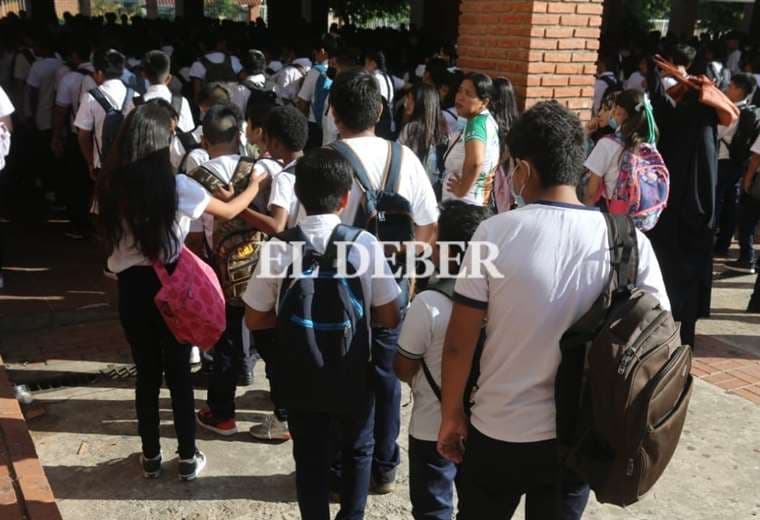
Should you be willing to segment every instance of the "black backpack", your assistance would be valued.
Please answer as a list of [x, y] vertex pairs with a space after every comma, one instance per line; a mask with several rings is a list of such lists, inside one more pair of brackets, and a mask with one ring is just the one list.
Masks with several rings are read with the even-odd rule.
[[728, 147], [731, 160], [737, 167], [744, 167], [751, 154], [751, 147], [757, 139], [760, 134], [760, 107], [752, 105], [747, 105], [741, 108], [738, 124], [733, 139]]
[[203, 82], [207, 84], [216, 82], [229, 83], [233, 83], [238, 81], [238, 78], [233, 69], [230, 55], [225, 54], [224, 60], [219, 63], [212, 62], [204, 55], [199, 60], [203, 66], [206, 72]]
[[589, 310], [560, 339], [561, 360], [555, 382], [556, 430], [560, 461], [589, 484], [599, 502], [625, 506], [636, 502], [651, 489], [664, 471], [676, 448], [682, 431], [692, 390], [691, 347], [681, 345], [679, 329], [670, 312], [664, 310], [655, 297], [635, 288], [638, 269], [638, 254], [635, 226], [629, 217], [604, 214], [608, 230], [612, 270], [608, 284]]
[[[483, 327], [480, 334], [473, 357], [472, 365], [465, 388], [463, 399], [465, 413], [468, 418], [471, 414], [471, 410], [473, 403], [473, 397], [478, 387], [478, 380], [480, 376], [480, 363], [486, 339], [485, 327]], [[440, 279], [428, 286], [426, 290], [435, 291], [453, 300], [456, 279], [452, 278]], [[423, 358], [421, 361], [423, 373], [427, 381], [433, 392], [439, 401], [441, 400], [441, 389], [436, 383], [434, 378]]]
[[107, 157], [110, 150], [118, 135], [120, 129], [126, 117], [126, 108], [134, 96], [134, 90], [128, 87], [120, 110], [113, 106], [100, 89], [96, 87], [88, 91], [105, 111], [105, 118], [103, 124], [101, 138], [101, 144], [95, 139], [96, 148], [102, 164], [103, 160]]
[[376, 136], [391, 140], [394, 138], [393, 125], [393, 103], [395, 91], [393, 85], [393, 83], [389, 78], [388, 74], [383, 73], [383, 78], [387, 86], [389, 100], [381, 96], [382, 108], [381, 118], [375, 128]]
[[[291, 264], [281, 287], [277, 317], [277, 329], [278, 347], [274, 367], [277, 373], [272, 382], [277, 385], [284, 407], [322, 413], [350, 413], [369, 393], [370, 355], [370, 331], [360, 278], [356, 276], [339, 277], [336, 267], [338, 251], [336, 242], [354, 243], [363, 230], [339, 224], [333, 232], [323, 254], [315, 252], [298, 226], [278, 235], [279, 240], [289, 243], [300, 242], [306, 244], [303, 256], [303, 275], [295, 276]], [[347, 262], [346, 270], [349, 275], [356, 273], [355, 267]]]
[[354, 225], [370, 232], [382, 242], [404, 242], [413, 241], [415, 237], [411, 203], [398, 193], [400, 178], [400, 172], [403, 149], [398, 142], [388, 142], [390, 150], [390, 158], [385, 178], [380, 189], [373, 188], [361, 159], [356, 154], [344, 141], [337, 141], [330, 146], [350, 162], [354, 170], [354, 176], [364, 194], [364, 200], [357, 210]]

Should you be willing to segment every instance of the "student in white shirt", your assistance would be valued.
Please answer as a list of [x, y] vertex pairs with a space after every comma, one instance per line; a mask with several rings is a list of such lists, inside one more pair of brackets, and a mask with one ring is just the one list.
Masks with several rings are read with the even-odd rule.
[[597, 75], [594, 84], [594, 89], [592, 109], [592, 114], [596, 115], [600, 107], [602, 99], [606, 91], [611, 88], [615, 89], [619, 88], [620, 83], [616, 74], [618, 67], [616, 56], [608, 56], [600, 57], [597, 63]]
[[[13, 125], [11, 117], [15, 110], [13, 105], [4, 90], [0, 86], [0, 175], [5, 167], [5, 158], [10, 150], [12, 131], [13, 133]], [[4, 289], [4, 278], [2, 273], [3, 257], [3, 243], [2, 236], [0, 233], [0, 289]]]
[[730, 71], [732, 75], [741, 72], [741, 66], [742, 52], [740, 48], [740, 41], [737, 33], [732, 33], [726, 37], [726, 46], [729, 52], [729, 53], [726, 59], [726, 68]]
[[395, 138], [397, 129], [397, 123], [395, 120], [395, 112], [396, 92], [404, 88], [405, 84], [404, 80], [394, 76], [387, 71], [387, 66], [385, 54], [381, 51], [369, 51], [365, 59], [365, 67], [374, 77], [378, 84], [383, 101], [383, 110], [380, 120], [377, 125], [377, 134], [382, 137], [390, 139]]
[[[733, 75], [726, 90], [727, 97], [736, 104], [740, 111], [740, 117], [731, 126], [718, 125], [719, 148], [718, 159], [718, 177], [716, 187], [715, 213], [718, 230], [714, 247], [716, 255], [727, 255], [737, 224], [737, 188], [746, 166], [744, 158], [750, 155], [749, 150], [752, 144], [746, 136], [740, 135], [736, 143], [737, 149], [733, 147], [740, 119], [751, 114], [742, 114], [747, 108], [749, 99], [756, 87], [756, 81], [752, 74], [741, 72]], [[740, 254], [740, 258], [735, 262], [726, 263], [727, 268], [747, 268], [752, 266], [752, 262]], [[732, 156], [732, 149], [741, 154], [741, 158]]]
[[320, 145], [323, 140], [322, 129], [322, 119], [326, 106], [327, 97], [335, 73], [335, 69], [330, 70], [330, 62], [331, 54], [335, 54], [336, 48], [333, 39], [325, 39], [316, 46], [314, 52], [314, 64], [306, 75], [296, 98], [296, 106], [308, 117], [309, 131], [309, 140], [305, 149], [310, 149]]
[[[97, 100], [88, 92], [82, 99], [75, 120], [74, 124], [78, 131], [79, 144], [91, 178], [95, 179], [96, 173], [101, 167], [103, 159], [102, 154], [102, 133], [106, 112]], [[120, 79], [124, 69], [125, 59], [123, 55], [113, 49], [105, 51], [97, 51], [93, 57], [93, 65], [95, 69], [93, 77], [103, 95], [116, 110], [121, 110], [124, 106], [127, 113], [134, 107], [132, 99], [126, 99], [129, 90]]]
[[250, 50], [246, 59], [244, 68], [245, 76], [244, 80], [234, 90], [231, 95], [232, 101], [239, 108], [242, 114], [246, 112], [248, 101], [252, 93], [252, 89], [258, 89], [263, 90], [267, 79], [265, 74], [266, 62], [266, 58], [260, 50], [253, 49]]
[[[522, 115], [510, 132], [507, 144], [515, 161], [512, 182], [518, 205], [529, 205], [492, 217], [481, 224], [472, 238], [457, 279], [452, 313], [444, 344], [441, 428], [438, 437], [438, 451], [448, 459], [463, 464], [462, 511], [463, 518], [510, 518], [527, 489], [528, 520], [562, 517], [580, 519], [588, 497], [588, 486], [564, 475], [556, 456], [554, 381], [560, 361], [559, 341], [564, 332], [586, 312], [601, 293], [611, 273], [607, 229], [603, 215], [595, 208], [587, 208], [576, 197], [576, 187], [582, 171], [584, 134], [578, 117], [554, 101], [538, 103]], [[671, 308], [656, 258], [648, 238], [637, 231], [639, 257], [637, 287], [655, 296], [666, 311]], [[483, 322], [487, 331], [470, 423], [464, 417], [463, 394]], [[491, 243], [496, 256], [484, 251], [485, 244]], [[484, 266], [481, 258], [492, 260]]]
[[192, 80], [193, 90], [193, 96], [197, 99], [204, 83], [220, 82], [227, 83], [237, 83], [243, 68], [238, 58], [227, 53], [226, 40], [213, 29], [206, 33], [205, 44], [209, 52], [193, 63], [190, 69], [189, 75]]
[[[332, 110], [330, 96], [328, 92], [323, 112], [321, 125], [322, 133], [322, 145], [325, 146], [330, 144], [339, 139], [339, 135]], [[330, 58], [330, 66], [335, 69], [336, 76], [345, 70], [356, 65], [356, 57], [350, 50], [344, 49], [340, 49], [335, 54], [335, 56]]]
[[274, 82], [274, 91], [280, 98], [286, 101], [295, 102], [304, 80], [312, 65], [311, 59], [305, 58], [298, 58], [293, 60], [290, 64], [286, 65], [272, 78]]
[[[360, 69], [349, 69], [338, 75], [331, 88], [332, 107], [337, 128], [344, 141], [360, 159], [373, 186], [379, 188], [381, 184], [389, 158], [391, 147], [388, 141], [375, 136], [375, 126], [379, 120], [382, 108], [380, 89], [372, 74]], [[375, 430], [375, 451], [373, 465], [373, 489], [381, 493], [387, 493], [393, 490], [396, 468], [400, 462], [399, 448], [396, 442], [400, 426], [400, 383], [393, 373], [392, 364], [399, 333], [399, 329], [378, 329], [373, 332], [373, 364], [375, 368], [377, 384]], [[414, 153], [407, 147], [403, 147], [400, 168], [400, 179], [397, 193], [407, 199], [411, 207], [417, 241], [430, 243], [434, 238], [437, 226], [438, 210], [436, 198], [424, 167]], [[346, 208], [341, 212], [341, 220], [348, 225], [354, 224], [363, 196], [362, 190], [355, 180]], [[405, 307], [408, 293], [406, 290], [401, 303]], [[406, 289], [408, 280], [404, 279], [402, 290]]]
[[[436, 447], [441, 415], [440, 403], [441, 371], [444, 339], [453, 307], [453, 301], [439, 290], [426, 290], [418, 294], [412, 302], [406, 314], [399, 339], [394, 367], [399, 379], [412, 385], [413, 407], [409, 429], [409, 483], [413, 517], [417, 519], [436, 519], [449, 520], [454, 518], [453, 495], [453, 485], [457, 478], [457, 467], [438, 453]], [[451, 259], [447, 271], [455, 276], [458, 271], [461, 255], [479, 224], [491, 215], [491, 210], [485, 207], [470, 205], [462, 201], [452, 200], [443, 204], [438, 224], [438, 236], [435, 248], [439, 253], [445, 249], [443, 258]], [[433, 380], [433, 385], [429, 382], [422, 366], [423, 362]], [[441, 280], [437, 282], [453, 284], [454, 280]]]
[[[333, 427], [339, 431], [343, 476], [341, 484], [341, 506], [338, 518], [362, 518], [368, 494], [373, 453], [373, 386], [369, 384], [355, 387], [343, 398], [351, 403], [350, 411], [343, 413], [322, 413], [316, 410], [297, 407], [299, 403], [287, 400], [289, 425], [294, 444], [293, 453], [296, 465], [296, 485], [300, 512], [303, 518], [329, 518], [329, 473], [334, 445]], [[297, 165], [295, 190], [308, 215], [298, 227], [310, 245], [320, 253], [324, 252], [334, 230], [341, 222], [340, 213], [346, 209], [352, 184], [351, 164], [329, 147], [311, 150]], [[288, 266], [293, 262], [294, 246], [283, 245], [278, 239], [265, 243], [260, 261], [243, 297], [247, 307], [245, 320], [251, 330], [271, 330], [277, 326], [278, 299]], [[380, 243], [368, 232], [361, 232], [349, 250], [347, 262], [358, 269], [359, 247], [364, 250], [370, 265], [380, 265], [384, 270], [384, 276], [372, 276], [372, 269], [358, 271], [362, 292], [362, 307], [368, 325], [395, 328], [400, 320], [398, 298], [400, 290], [390, 274]], [[276, 369], [279, 378], [289, 379], [289, 365], [284, 364]], [[276, 343], [276, 349], [292, 349], [300, 346]], [[262, 273], [265, 266], [274, 276], [265, 277]], [[292, 399], [289, 385], [284, 398]], [[278, 378], [278, 387], [288, 385]], [[370, 370], [370, 360], [366, 359], [366, 371]]]
[[173, 114], [164, 104], [150, 103], [139, 107], [126, 118], [121, 140], [114, 143], [113, 168], [102, 171], [98, 202], [110, 270], [118, 275], [120, 318], [137, 367], [136, 400], [138, 427], [142, 442], [140, 461], [145, 478], [156, 478], [160, 475], [162, 462], [159, 425], [159, 390], [165, 378], [170, 391], [179, 456], [179, 479], [194, 480], [204, 468], [207, 459], [195, 444], [194, 399], [190, 368], [190, 345], [179, 343], [167, 326], [153, 300], [161, 285], [153, 266], [154, 262], [161, 262], [171, 271], [177, 259], [191, 221], [206, 211], [225, 219], [232, 218], [245, 208], [257, 194], [259, 178], [253, 175], [249, 185], [240, 195], [229, 202], [218, 201], [185, 175], [176, 175], [169, 161], [169, 148], [173, 132]]
[[[162, 99], [170, 103], [177, 114], [178, 118], [177, 131], [187, 134], [191, 133], [196, 127], [188, 100], [180, 95], [173, 95], [168, 86], [173, 78], [170, 73], [171, 63], [169, 56], [162, 51], [155, 50], [147, 53], [143, 60], [143, 72], [149, 84], [146, 93], [142, 96], [144, 101], [149, 101], [153, 99]], [[185, 152], [179, 137], [175, 136], [172, 142], [172, 163], [175, 167], [179, 167]]]

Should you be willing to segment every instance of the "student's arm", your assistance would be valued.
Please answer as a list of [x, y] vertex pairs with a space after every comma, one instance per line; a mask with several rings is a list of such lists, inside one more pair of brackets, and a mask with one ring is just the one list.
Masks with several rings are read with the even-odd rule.
[[465, 158], [461, 175], [458, 177], [449, 178], [448, 188], [452, 193], [458, 197], [464, 197], [468, 192], [475, 182], [485, 163], [486, 146], [484, 141], [474, 139], [465, 143]]
[[273, 239], [263, 244], [260, 252], [259, 261], [251, 278], [244, 292], [241, 297], [246, 306], [245, 315], [245, 322], [248, 329], [254, 331], [272, 329], [276, 327], [276, 314], [275, 310], [279, 288], [279, 280], [271, 276], [261, 276], [261, 272], [265, 267], [265, 262], [267, 269], [273, 268], [278, 261], [274, 260], [282, 253], [282, 247], [288, 247], [283, 242]]
[[13, 126], [11, 114], [6, 116], [0, 117], [0, 124], [2, 124], [6, 127], [8, 131], [12, 133], [13, 131]]
[[399, 380], [408, 384], [410, 384], [421, 367], [421, 361], [417, 359], [410, 359], [397, 352], [394, 359], [394, 371]]
[[585, 190], [583, 203], [588, 206], [595, 206], [598, 199], [597, 195], [603, 180], [603, 178], [597, 175], [592, 172], [588, 177], [588, 181]]
[[433, 340], [433, 314], [428, 306], [426, 295], [422, 294], [413, 300], [409, 308], [400, 332], [394, 363], [394, 370], [399, 379], [410, 384], [422, 365], [423, 356], [430, 346]]
[[248, 329], [252, 331], [262, 330], [266, 330], [275, 328], [277, 323], [275, 310], [271, 310], [267, 312], [260, 312], [246, 305], [245, 316], [245, 322]]
[[229, 220], [235, 217], [244, 211], [250, 204], [258, 193], [260, 184], [263, 177], [252, 173], [248, 187], [238, 196], [227, 203], [212, 197], [205, 211], [214, 216], [225, 220]]
[[[757, 174], [758, 168], [760, 168], [760, 153], [753, 153], [751, 158], [749, 162], [745, 173], [742, 182], [743, 191], [747, 193], [751, 191], [753, 185], [754, 179]], [[760, 143], [760, 139], [758, 139], [758, 143]]]
[[[415, 227], [415, 239], [417, 242], [421, 242], [433, 245], [437, 237], [437, 233], [438, 225], [436, 221], [432, 223], [427, 225]], [[421, 253], [423, 248], [418, 245], [417, 253]]]
[[394, 329], [398, 325], [401, 319], [400, 308], [398, 299], [379, 306], [371, 308], [372, 323], [373, 327]]

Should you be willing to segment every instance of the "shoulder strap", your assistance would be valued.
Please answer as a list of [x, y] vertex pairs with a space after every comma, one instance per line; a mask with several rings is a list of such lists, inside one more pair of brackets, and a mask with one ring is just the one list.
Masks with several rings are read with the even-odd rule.
[[365, 168], [362, 162], [358, 156], [348, 144], [341, 140], [339, 140], [330, 145], [333, 149], [339, 153], [350, 162], [353, 168], [355, 178], [365, 192], [373, 190]]
[[387, 73], [384, 72], [383, 74], [388, 90], [388, 99], [387, 101], [390, 106], [393, 102], [395, 97], [395, 93], [394, 86]]
[[403, 149], [401, 144], [395, 141], [392, 141], [390, 149], [390, 164], [384, 187], [384, 191], [392, 193], [397, 193], [399, 188], [400, 180], [400, 175], [401, 161]]
[[182, 95], [172, 94], [170, 103], [172, 107], [175, 111], [178, 117], [181, 115], [182, 103], [183, 99]]
[[212, 170], [204, 165], [202, 165], [197, 168], [203, 171], [217, 180], [224, 186], [225, 186], [229, 183], [226, 182], [221, 178]]
[[337, 258], [337, 252], [338, 254], [336, 243], [341, 242], [354, 243], [358, 238], [362, 231], [361, 229], [343, 224], [338, 224], [334, 229], [327, 244], [323, 257], [328, 262], [334, 262]]
[[116, 110], [110, 102], [98, 87], [95, 87], [88, 92], [97, 101], [107, 114], [112, 112]]
[[121, 112], [124, 113], [129, 102], [134, 96], [134, 90], [131, 88], [127, 88], [127, 89], [121, 108]]
[[448, 157], [453, 150], [453, 149], [459, 142], [462, 138], [464, 134], [464, 130], [457, 135], [457, 136], [451, 143], [444, 154], [443, 153], [442, 162], [445, 163]]
[[424, 376], [432, 390], [437, 399], [440, 401], [442, 400], [442, 396], [440, 387], [438, 386], [433, 377], [432, 374], [423, 357], [420, 359]]
[[630, 217], [621, 215], [617, 216], [603, 213], [607, 226], [612, 270], [611, 283], [615, 284], [613, 292], [630, 291], [635, 287], [637, 281], [638, 265], [638, 255], [636, 229], [634, 224]]

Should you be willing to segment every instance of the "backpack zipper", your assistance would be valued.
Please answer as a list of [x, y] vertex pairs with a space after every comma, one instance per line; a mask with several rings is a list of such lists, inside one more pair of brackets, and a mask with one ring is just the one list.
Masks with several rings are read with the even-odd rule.
[[661, 313], [642, 331], [637, 339], [630, 347], [625, 350], [618, 366], [617, 375], [626, 375], [628, 369], [630, 364], [635, 357], [638, 357], [638, 352], [646, 341], [649, 333], [662, 323], [666, 319], [668, 314], [667, 311], [661, 311]]

